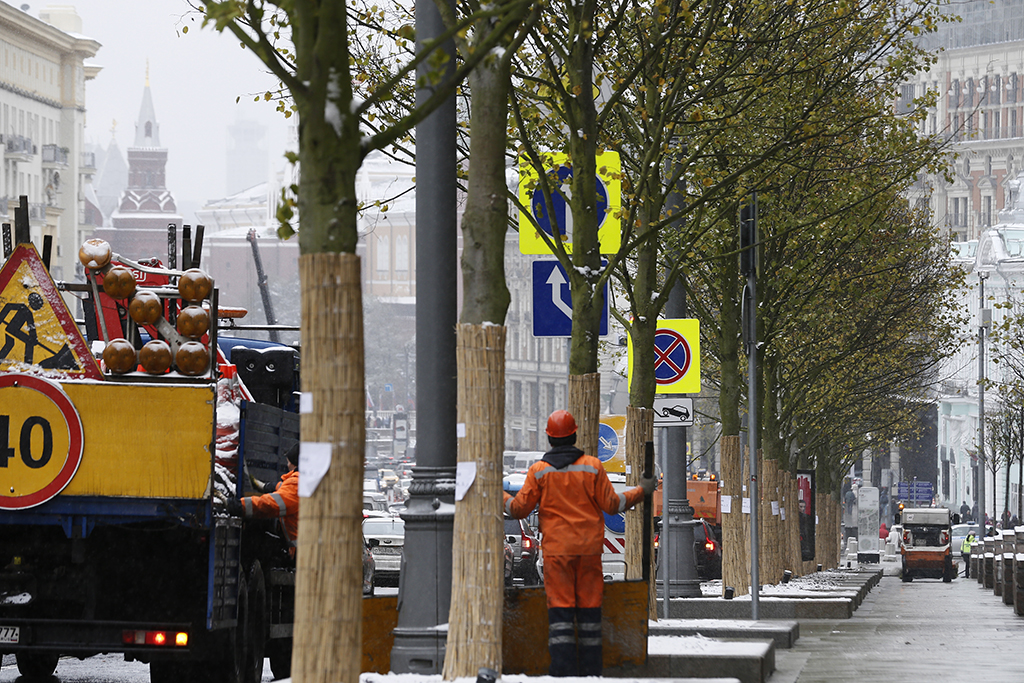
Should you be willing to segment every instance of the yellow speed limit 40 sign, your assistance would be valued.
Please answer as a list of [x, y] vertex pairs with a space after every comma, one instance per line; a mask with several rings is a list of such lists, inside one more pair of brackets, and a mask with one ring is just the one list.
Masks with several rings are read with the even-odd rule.
[[51, 499], [68, 485], [81, 463], [83, 448], [83, 428], [78, 412], [59, 384], [36, 376], [20, 374], [0, 374], [0, 509], [22, 509], [34, 507]]

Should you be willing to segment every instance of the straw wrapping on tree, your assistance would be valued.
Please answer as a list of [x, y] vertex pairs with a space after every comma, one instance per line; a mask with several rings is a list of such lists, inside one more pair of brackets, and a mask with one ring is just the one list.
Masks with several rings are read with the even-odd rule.
[[722, 513], [723, 587], [730, 586], [734, 588], [736, 596], [748, 594], [749, 582], [749, 575], [747, 567], [747, 542], [744, 534], [741, 507], [743, 488], [740, 440], [740, 436], [721, 436], [721, 474], [722, 496], [730, 496], [731, 504], [730, 513]]
[[[639, 486], [644, 467], [646, 443], [653, 439], [653, 411], [632, 406], [627, 406], [626, 433], [626, 467], [625, 482], [627, 487]], [[639, 504], [625, 513], [625, 545], [626, 580], [643, 579], [643, 530], [644, 526], [643, 505]], [[656, 589], [654, 578], [654, 561], [653, 548], [650, 554], [649, 613], [650, 619], [657, 620]], [[653, 506], [650, 514], [653, 519]]]
[[299, 257], [302, 316], [301, 335], [305, 366], [316, 370], [302, 375], [303, 390], [312, 395], [312, 412], [301, 414], [301, 441], [330, 444], [331, 465], [311, 497], [301, 499], [298, 544], [292, 680], [298, 683], [358, 683], [361, 665], [362, 589], [362, 490], [365, 432], [364, 412], [352, 410], [352, 406], [364, 406], [363, 326], [360, 258], [352, 254], [315, 253]]
[[589, 373], [580, 375], [570, 375], [568, 379], [568, 410], [573, 415], [578, 427], [577, 440], [576, 446], [589, 455], [597, 457], [599, 436], [600, 400], [600, 373]]
[[502, 671], [502, 636], [504, 545], [504, 530], [502, 496], [502, 459], [504, 439], [505, 392], [504, 366], [505, 328], [500, 326], [461, 324], [457, 327], [458, 401], [458, 422], [465, 426], [465, 435], [458, 440], [458, 463], [475, 463], [476, 476], [463, 498], [456, 503], [452, 551], [453, 585], [443, 677], [447, 680], [463, 677], [475, 677], [480, 666]]

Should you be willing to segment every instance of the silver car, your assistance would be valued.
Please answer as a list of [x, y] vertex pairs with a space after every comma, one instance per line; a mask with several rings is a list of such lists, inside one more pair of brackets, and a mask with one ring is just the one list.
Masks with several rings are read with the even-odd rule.
[[363, 520], [363, 536], [371, 545], [370, 551], [374, 561], [374, 583], [379, 586], [384, 584], [397, 585], [401, 567], [404, 544], [404, 521], [400, 518], [368, 517]]

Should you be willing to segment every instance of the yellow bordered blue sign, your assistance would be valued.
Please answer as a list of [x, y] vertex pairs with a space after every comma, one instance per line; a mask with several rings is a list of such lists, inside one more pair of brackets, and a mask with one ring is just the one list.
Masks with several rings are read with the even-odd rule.
[[[699, 321], [695, 319], [659, 319], [654, 342], [656, 394], [700, 393], [700, 350]], [[631, 382], [633, 358], [632, 339], [628, 336], [628, 365]]]
[[[526, 158], [520, 156], [519, 175], [519, 199], [522, 205], [528, 206], [537, 226], [525, 212], [519, 212], [519, 244], [521, 253], [537, 255], [552, 253], [538, 231], [538, 227], [553, 238], [556, 226], [566, 251], [572, 253], [572, 217], [567, 200], [572, 174], [572, 163], [567, 155], [558, 153], [547, 153], [542, 155], [553, 188], [552, 195], [553, 212], [549, 212], [536, 170]], [[598, 237], [601, 254], [616, 254], [621, 246], [621, 222], [619, 216], [621, 208], [621, 161], [618, 153], [607, 151], [597, 155], [597, 211], [599, 215]]]

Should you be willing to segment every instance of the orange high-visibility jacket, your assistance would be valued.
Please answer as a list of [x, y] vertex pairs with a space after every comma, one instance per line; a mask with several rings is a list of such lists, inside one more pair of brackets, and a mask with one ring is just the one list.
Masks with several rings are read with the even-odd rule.
[[243, 498], [242, 501], [245, 518], [282, 519], [284, 527], [290, 541], [297, 540], [299, 499], [298, 492], [298, 471], [292, 471], [284, 474], [273, 493]]
[[636, 487], [621, 494], [616, 493], [599, 459], [579, 452], [577, 460], [559, 469], [541, 459], [529, 468], [523, 487], [515, 497], [505, 494], [505, 513], [514, 518], [524, 518], [539, 504], [539, 526], [543, 536], [543, 551], [545, 555], [598, 555], [603, 552], [605, 523], [602, 511], [613, 514], [624, 511], [643, 499], [643, 489]]

